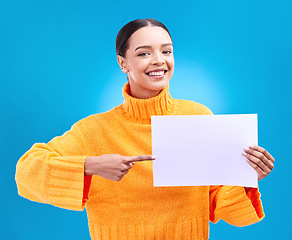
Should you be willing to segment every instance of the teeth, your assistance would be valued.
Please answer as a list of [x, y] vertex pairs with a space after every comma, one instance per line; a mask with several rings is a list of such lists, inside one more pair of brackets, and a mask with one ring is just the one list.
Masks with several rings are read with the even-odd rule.
[[147, 75], [154, 76], [160, 76], [164, 74], [164, 71], [160, 71], [158, 72], [151, 72]]

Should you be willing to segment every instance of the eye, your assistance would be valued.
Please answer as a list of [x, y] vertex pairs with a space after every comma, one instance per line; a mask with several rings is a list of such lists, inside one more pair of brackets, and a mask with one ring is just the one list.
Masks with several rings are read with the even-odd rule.
[[173, 52], [170, 50], [165, 50], [164, 49], [163, 54], [169, 55]]
[[150, 54], [147, 52], [141, 52], [143, 53], [139, 53], [138, 56], [143, 56], [141, 57], [145, 56], [148, 56]]

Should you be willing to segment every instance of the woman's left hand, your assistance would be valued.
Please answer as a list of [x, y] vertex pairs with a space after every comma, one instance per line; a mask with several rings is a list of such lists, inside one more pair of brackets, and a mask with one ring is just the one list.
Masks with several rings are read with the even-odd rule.
[[274, 159], [268, 151], [261, 147], [255, 145], [251, 145], [251, 146], [244, 148], [244, 152], [241, 154], [246, 157], [246, 159], [250, 166], [254, 168], [257, 172], [258, 180], [260, 180], [266, 177], [271, 171], [274, 167]]

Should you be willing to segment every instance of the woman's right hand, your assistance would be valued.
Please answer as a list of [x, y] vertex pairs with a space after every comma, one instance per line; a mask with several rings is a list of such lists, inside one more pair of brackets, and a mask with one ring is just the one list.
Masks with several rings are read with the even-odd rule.
[[124, 177], [137, 161], [144, 161], [155, 160], [155, 157], [150, 155], [130, 156], [124, 156], [117, 154], [105, 154], [100, 156], [91, 156], [86, 158], [84, 166], [84, 170], [85, 176], [90, 175], [98, 175], [102, 177], [110, 180], [119, 181]]

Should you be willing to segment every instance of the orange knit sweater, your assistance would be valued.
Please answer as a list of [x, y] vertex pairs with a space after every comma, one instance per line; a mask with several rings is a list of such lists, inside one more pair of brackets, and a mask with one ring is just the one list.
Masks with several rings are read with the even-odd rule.
[[127, 240], [138, 239], [175, 240], [208, 239], [209, 220], [216, 222], [221, 219], [236, 226], [243, 226], [257, 222], [264, 217], [258, 189], [252, 189], [246, 195], [244, 187], [224, 186], [173, 187], [153, 187], [152, 161], [138, 162], [121, 181], [111, 181], [98, 176], [84, 177], [84, 164], [86, 156], [98, 156], [104, 154], [119, 154], [127, 156], [144, 155], [151, 155], [151, 115], [193, 115], [212, 114], [210, 110], [204, 106], [190, 101], [172, 99], [166, 87], [158, 96], [148, 99], [135, 99], [129, 95], [129, 87], [127, 83], [123, 89], [125, 101], [119, 106], [105, 113], [92, 115], [78, 122], [66, 133], [53, 139], [48, 144], [38, 143], [22, 156], [17, 165], [16, 178], [18, 189], [20, 195], [33, 201], [51, 204], [63, 208], [75, 210], [81, 210], [86, 206], [89, 223], [90, 233], [93, 240]]

